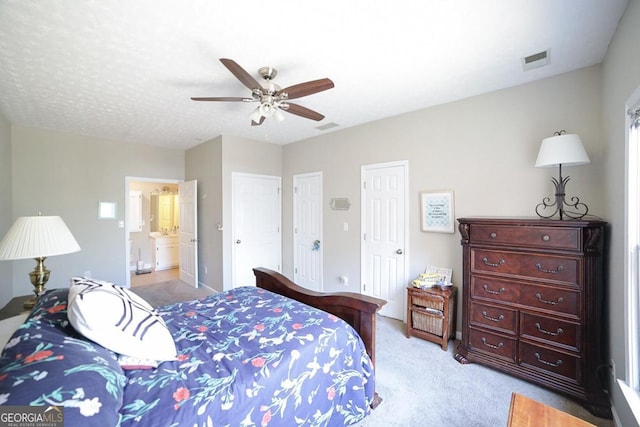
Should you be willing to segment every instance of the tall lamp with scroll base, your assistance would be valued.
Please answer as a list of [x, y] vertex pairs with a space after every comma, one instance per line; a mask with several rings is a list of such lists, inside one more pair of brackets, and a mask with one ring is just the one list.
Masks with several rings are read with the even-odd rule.
[[32, 308], [35, 304], [37, 297], [45, 290], [45, 286], [51, 273], [44, 264], [44, 260], [48, 257], [80, 251], [80, 247], [64, 222], [59, 216], [40, 216], [19, 217], [14, 223], [0, 243], [0, 260], [16, 260], [32, 258], [36, 260], [36, 268], [29, 274], [31, 282], [34, 287], [34, 296], [24, 304], [24, 308]]
[[553, 167], [558, 166], [558, 178], [552, 178], [555, 188], [555, 199], [552, 204], [550, 197], [545, 197], [541, 203], [536, 206], [536, 212], [540, 218], [550, 219], [558, 214], [560, 220], [567, 219], [579, 219], [588, 214], [588, 206], [581, 202], [579, 198], [574, 196], [568, 202], [565, 197], [565, 188], [570, 176], [562, 177], [562, 166], [572, 166], [588, 164], [590, 160], [585, 150], [580, 137], [576, 134], [568, 134], [563, 130], [554, 133], [554, 135], [543, 140], [540, 147], [535, 167]]

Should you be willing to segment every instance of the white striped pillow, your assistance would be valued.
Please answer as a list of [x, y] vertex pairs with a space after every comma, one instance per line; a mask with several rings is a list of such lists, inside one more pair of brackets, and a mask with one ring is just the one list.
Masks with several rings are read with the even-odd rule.
[[160, 361], [176, 359], [175, 343], [163, 320], [145, 300], [127, 289], [108, 282], [80, 277], [72, 277], [70, 286], [68, 304], [68, 320], [76, 330], [87, 338], [119, 354], [133, 357], [151, 359]]

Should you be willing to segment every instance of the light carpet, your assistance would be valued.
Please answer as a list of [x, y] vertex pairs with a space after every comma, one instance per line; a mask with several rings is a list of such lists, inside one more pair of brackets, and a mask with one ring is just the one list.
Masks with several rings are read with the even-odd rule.
[[450, 341], [448, 351], [443, 351], [439, 345], [415, 337], [406, 338], [406, 324], [397, 320], [379, 316], [376, 331], [376, 389], [384, 401], [358, 427], [405, 427], [410, 426], [487, 427], [506, 426], [512, 392], [516, 392], [585, 420], [599, 427], [613, 427], [613, 421], [595, 417], [580, 405], [571, 400], [545, 389], [477, 364], [461, 365], [454, 359], [455, 347], [454, 341]]
[[[516, 392], [585, 420], [599, 427], [613, 427], [613, 421], [595, 417], [576, 402], [545, 389], [477, 364], [460, 365], [453, 357], [455, 350], [454, 342], [450, 340], [447, 352], [438, 345], [415, 337], [407, 338], [404, 322], [378, 315], [376, 334], [376, 388], [383, 401], [358, 427], [494, 427], [507, 425], [511, 393]], [[213, 292], [204, 288], [193, 289], [177, 279], [157, 284], [133, 287], [132, 290], [147, 300], [151, 305], [158, 306], [206, 296]]]

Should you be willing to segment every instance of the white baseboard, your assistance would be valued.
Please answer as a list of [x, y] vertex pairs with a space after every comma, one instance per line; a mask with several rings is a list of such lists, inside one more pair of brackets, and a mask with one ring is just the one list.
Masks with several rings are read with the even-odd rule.
[[204, 284], [203, 282], [199, 281], [198, 282], [198, 287], [205, 288], [209, 290], [214, 293], [219, 293], [216, 290]]

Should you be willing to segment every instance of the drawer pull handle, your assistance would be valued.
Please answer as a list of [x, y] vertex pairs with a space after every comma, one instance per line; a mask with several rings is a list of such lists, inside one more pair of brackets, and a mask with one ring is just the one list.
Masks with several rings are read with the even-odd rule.
[[489, 262], [488, 258], [484, 257], [483, 259], [482, 257], [482, 262], [486, 265], [493, 267], [498, 267], [504, 264], [505, 262], [505, 260], [504, 259], [500, 259], [498, 263], [493, 263]]
[[496, 345], [491, 344], [487, 343], [485, 338], [483, 337], [481, 338], [483, 345], [484, 345], [491, 348], [496, 349], [503, 347], [503, 342], [500, 342]]
[[497, 235], [495, 232], [491, 232], [493, 233], [490, 233], [490, 237], [493, 239], [494, 239], [498, 236]]
[[495, 322], [499, 322], [503, 320], [504, 320], [504, 315], [500, 315], [496, 318], [489, 316], [488, 316], [487, 312], [483, 310], [482, 313], [483, 317], [488, 320]]
[[558, 332], [553, 332], [542, 329], [539, 323], [535, 322], [537, 323], [535, 325], [537, 330], [542, 333], [545, 334], [553, 336], [557, 336], [561, 335], [564, 332], [562, 328], [558, 328], [557, 331]]
[[564, 301], [563, 297], [558, 297], [556, 301], [544, 300], [541, 295], [540, 293], [536, 293], [536, 298], [537, 298], [539, 302], [550, 305], [556, 305], [563, 302]]
[[563, 267], [564, 266], [560, 265], [554, 270], [551, 270], [545, 269], [542, 267], [540, 263], [538, 263], [537, 265], [536, 263], [536, 268], [540, 271], [544, 273], [555, 274], [559, 273], [563, 271]]
[[558, 367], [562, 365], [563, 363], [564, 362], [560, 359], [556, 362], [555, 363], [544, 360], [541, 358], [540, 353], [536, 352], [534, 354], [536, 358], [540, 363], [553, 367]]
[[502, 287], [498, 290], [497, 291], [491, 290], [489, 289], [487, 284], [484, 284], [483, 287], [484, 291], [490, 294], [494, 294], [495, 295], [503, 293], [506, 289]]
[[543, 241], [548, 242], [550, 240], [550, 236], [548, 235], [543, 235], [542, 238]]

